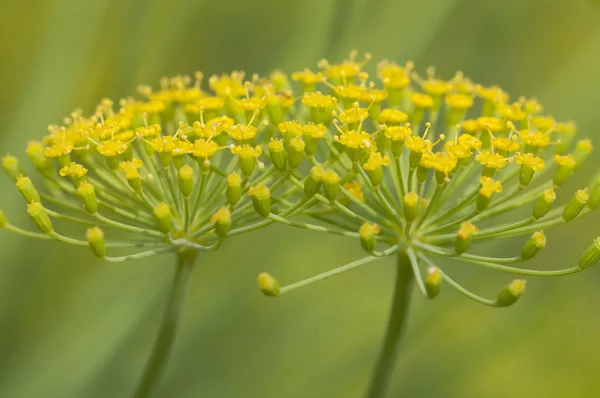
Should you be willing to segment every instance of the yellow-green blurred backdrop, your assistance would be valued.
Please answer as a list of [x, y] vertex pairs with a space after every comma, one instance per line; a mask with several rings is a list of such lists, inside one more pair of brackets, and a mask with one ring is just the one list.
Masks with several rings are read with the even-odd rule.
[[[353, 48], [403, 62], [412, 58], [422, 72], [427, 65], [436, 65], [440, 75], [449, 79], [458, 68], [482, 84], [497, 83], [514, 95], [536, 96], [557, 119], [575, 119], [581, 132], [600, 143], [600, 3], [588, 0], [433, 0], [411, 1], [375, 0], [31, 0], [19, 2], [0, 0], [0, 151], [21, 155], [28, 139], [42, 137], [48, 124], [57, 122], [77, 106], [89, 112], [99, 98], [131, 95], [138, 83], [154, 83], [162, 76], [203, 70], [206, 75], [236, 69], [264, 73], [276, 67], [288, 72], [315, 64], [323, 55], [337, 61]], [[255, 286], [256, 273], [268, 269], [285, 284], [358, 258], [360, 251], [355, 242], [275, 227], [233, 239], [217, 252], [201, 258], [194, 274], [190, 297], [171, 362], [157, 397], [361, 397], [387, 321], [393, 267], [385, 261], [312, 286], [273, 301], [260, 296]], [[173, 270], [170, 257], [111, 266], [94, 260], [89, 252], [50, 242], [28, 240], [0, 232], [0, 398], [129, 397], [150, 351]], [[570, 277], [529, 281], [527, 295], [514, 307], [504, 310], [485, 309], [449, 290], [432, 303], [415, 296], [410, 326], [394, 381], [393, 397], [521, 398], [526, 397], [597, 397], [600, 390], [600, 317], [598, 313], [600, 269]], [[536, 260], [535, 266], [570, 266], [599, 231], [597, 215], [549, 234], [549, 246]], [[509, 279], [502, 274], [482, 273], [459, 264], [443, 264], [477, 292], [492, 294]], [[14, 222], [27, 222], [23, 204], [7, 178], [1, 179], [0, 205]], [[582, 186], [600, 164], [596, 154], [570, 187]], [[495, 252], [514, 252], [522, 242], [497, 243]]]

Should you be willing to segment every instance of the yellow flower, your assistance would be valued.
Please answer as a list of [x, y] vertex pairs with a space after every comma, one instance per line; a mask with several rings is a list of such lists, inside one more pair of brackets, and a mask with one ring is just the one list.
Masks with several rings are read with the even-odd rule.
[[516, 163], [527, 166], [531, 168], [535, 171], [538, 172], [543, 170], [545, 165], [544, 160], [530, 153], [520, 154], [520, 153], [516, 155]]
[[379, 116], [379, 121], [384, 124], [389, 123], [398, 125], [404, 123], [408, 120], [408, 115], [401, 111], [394, 109], [383, 109]]
[[493, 153], [488, 151], [482, 151], [476, 156], [476, 160], [483, 166], [487, 168], [496, 169], [501, 169], [505, 167], [509, 162], [509, 160], [505, 158], [501, 155], [497, 153]]
[[363, 168], [368, 171], [372, 171], [379, 168], [383, 166], [390, 166], [390, 160], [387, 155], [383, 155], [379, 152], [371, 152], [370, 156], [367, 162], [363, 164]]
[[72, 177], [82, 177], [84, 176], [88, 173], [88, 169], [87, 169], [83, 166], [72, 161], [69, 165], [64, 167], [60, 169], [59, 174], [63, 177], [69, 176]]
[[495, 193], [501, 193], [503, 190], [501, 183], [492, 179], [488, 177], [481, 177], [480, 181], [481, 185], [479, 192], [482, 195], [489, 198]]
[[334, 139], [335, 141], [348, 148], [354, 148], [352, 149], [361, 148], [369, 148], [374, 147], [374, 143], [370, 135], [364, 131], [358, 132], [354, 130], [349, 130], [349, 131], [339, 136], [335, 136]]
[[354, 181], [356, 182], [348, 182], [344, 184], [343, 183], [343, 188], [347, 190], [351, 195], [361, 202], [365, 203], [365, 199], [362, 191], [362, 187], [359, 182]]

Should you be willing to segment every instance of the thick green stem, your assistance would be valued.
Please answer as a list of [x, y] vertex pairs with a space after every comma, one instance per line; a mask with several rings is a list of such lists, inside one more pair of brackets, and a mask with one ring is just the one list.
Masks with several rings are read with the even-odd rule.
[[141, 380], [134, 395], [135, 398], [149, 398], [156, 388], [166, 366], [172, 347], [184, 306], [184, 302], [186, 297], [190, 279], [191, 271], [195, 255], [192, 251], [179, 255], [176, 270], [169, 295], [158, 336], [155, 342], [154, 347]]
[[412, 283], [414, 278], [410, 262], [405, 252], [398, 253], [397, 275], [393, 300], [387, 329], [381, 352], [372, 375], [369, 389], [366, 395], [367, 398], [381, 398], [385, 397], [390, 385], [392, 375], [396, 364], [400, 346], [406, 327], [406, 321], [408, 317]]

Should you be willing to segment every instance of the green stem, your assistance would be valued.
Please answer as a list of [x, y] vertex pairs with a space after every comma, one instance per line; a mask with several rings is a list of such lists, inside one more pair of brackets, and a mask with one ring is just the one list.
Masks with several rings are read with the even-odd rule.
[[171, 351], [187, 293], [195, 252], [190, 252], [183, 254], [179, 254], [176, 270], [171, 289], [159, 332], [152, 352], [141, 380], [134, 395], [135, 398], [149, 398], [156, 388], [159, 380], [165, 368]]
[[385, 337], [377, 363], [373, 372], [368, 392], [367, 391], [366, 398], [381, 398], [385, 397], [390, 385], [391, 379], [397, 360], [400, 344], [405, 331], [411, 294], [411, 288], [414, 277], [408, 256], [405, 252], [398, 253], [397, 274], [395, 289], [389, 321]]

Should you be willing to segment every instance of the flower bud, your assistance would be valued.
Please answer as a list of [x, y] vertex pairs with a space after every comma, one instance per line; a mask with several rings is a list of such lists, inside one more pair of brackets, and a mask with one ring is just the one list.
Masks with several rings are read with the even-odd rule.
[[263, 217], [268, 217], [271, 211], [270, 208], [270, 198], [271, 196], [269, 188], [264, 185], [260, 184], [250, 188], [248, 192], [252, 197], [253, 206], [258, 214]]
[[578, 141], [575, 148], [573, 152], [573, 157], [575, 161], [575, 169], [578, 169], [585, 161], [591, 153], [593, 148], [591, 140], [587, 139], [583, 139], [585, 140]]
[[364, 250], [369, 253], [373, 252], [375, 248], [375, 236], [380, 233], [380, 227], [376, 224], [365, 223], [360, 227], [359, 232], [361, 245]]
[[489, 206], [493, 194], [502, 192], [503, 188], [500, 182], [492, 180], [490, 177], [481, 177], [480, 181], [481, 183], [481, 187], [478, 194], [476, 203], [476, 207], [477, 211], [481, 212]]
[[479, 230], [475, 225], [468, 221], [466, 221], [461, 223], [461, 225], [457, 233], [455, 241], [455, 249], [456, 253], [460, 255], [467, 251], [472, 241], [473, 235], [478, 234]]
[[403, 200], [404, 208], [404, 215], [406, 219], [409, 223], [415, 220], [418, 214], [419, 208], [418, 209], [420, 199], [418, 194], [414, 193], [415, 192], [410, 192], [404, 196]]
[[217, 234], [220, 238], [225, 238], [230, 231], [231, 223], [231, 213], [229, 209], [225, 207], [221, 207], [211, 218], [211, 222], [215, 223], [215, 230]]
[[304, 153], [305, 145], [304, 141], [299, 137], [294, 137], [290, 142], [288, 157], [288, 164], [291, 169], [295, 169], [299, 167], [304, 157]]
[[8, 222], [6, 217], [3, 211], [0, 208], [0, 228], [4, 228], [7, 224]]
[[235, 206], [241, 198], [242, 188], [241, 189], [242, 180], [241, 176], [235, 172], [232, 172], [227, 178], [227, 185], [226, 194], [228, 202], [231, 206]]
[[184, 198], [189, 198], [192, 192], [193, 188], [194, 176], [194, 172], [193, 168], [188, 165], [185, 165], [179, 169], [179, 187], [182, 194]]
[[40, 196], [36, 189], [29, 178], [21, 175], [17, 177], [16, 186], [19, 191], [28, 203], [36, 202], [40, 202]]
[[335, 201], [339, 193], [339, 184], [341, 177], [333, 171], [329, 170], [324, 173], [322, 178], [323, 184], [324, 194], [327, 199], [331, 201]]
[[159, 161], [164, 169], [169, 169], [170, 166], [172, 161], [173, 156], [171, 151], [165, 151], [163, 152], [158, 152]]
[[[111, 171], [115, 171], [119, 169], [120, 165], [120, 158], [118, 155], [114, 155], [108, 156], [109, 155], [105, 156], [106, 163], [108, 167]], [[69, 165], [70, 163], [70, 159], [66, 160], [60, 160], [63, 158], [59, 158], [59, 167], [65, 167]]]
[[553, 182], [555, 186], [562, 186], [572, 174], [575, 168], [576, 164], [575, 160], [572, 155], [567, 155], [563, 156], [555, 155], [554, 159], [557, 165], [553, 178]]
[[45, 156], [43, 143], [37, 141], [29, 142], [28, 147], [26, 151], [31, 161], [35, 167], [40, 173], [44, 175], [48, 175], [52, 170], [52, 163], [49, 158]]
[[304, 193], [307, 198], [311, 198], [320, 191], [322, 184], [323, 176], [325, 171], [321, 165], [316, 165], [311, 169], [309, 174], [306, 178], [304, 182]]
[[243, 175], [247, 177], [251, 176], [254, 171], [256, 163], [256, 158], [253, 156], [247, 156], [239, 155], [238, 158], [238, 163], [241, 171]]
[[562, 216], [565, 221], [569, 221], [573, 219], [578, 216], [585, 206], [589, 198], [588, 188], [585, 189], [577, 191], [572, 199], [565, 205]]
[[19, 176], [23, 174], [23, 173], [18, 160], [15, 156], [7, 155], [2, 158], [2, 165], [4, 170], [11, 180], [16, 181]]
[[88, 229], [86, 235], [89, 246], [94, 255], [100, 258], [104, 258], [106, 253], [105, 241], [104, 236], [103, 230], [98, 227], [93, 227]]
[[553, 203], [556, 199], [556, 194], [553, 188], [549, 188], [544, 190], [542, 194], [534, 206], [533, 211], [533, 218], [536, 220], [541, 218], [545, 216], [551, 208]]
[[500, 292], [497, 298], [497, 305], [503, 307], [507, 307], [515, 303], [523, 293], [525, 291], [526, 281], [524, 280], [513, 280]]
[[589, 193], [590, 191], [590, 197], [587, 203], [587, 205], [590, 209], [594, 210], [600, 206], [600, 174], [597, 174], [590, 184]]
[[34, 202], [27, 205], [27, 212], [31, 219], [33, 220], [40, 230], [46, 233], [52, 233], [53, 229], [52, 223], [49, 216], [43, 206], [38, 202]]
[[267, 273], [263, 272], [258, 275], [257, 281], [258, 285], [261, 290], [266, 296], [270, 296], [274, 297], [279, 296], [280, 292], [280, 286], [277, 280]]
[[442, 275], [440, 269], [432, 266], [427, 269], [427, 274], [425, 282], [425, 286], [428, 298], [432, 299], [438, 296], [440, 291], [442, 279]]
[[158, 229], [165, 234], [171, 232], [173, 224], [172, 223], [171, 212], [168, 204], [161, 202], [154, 209], [154, 215], [157, 220], [158, 225]]
[[276, 139], [271, 139], [268, 145], [269, 152], [271, 157], [272, 165], [278, 170], [282, 172], [287, 169], [287, 156], [284, 147], [283, 141]]
[[533, 234], [526, 243], [522, 249], [521, 254], [521, 259], [525, 260], [529, 260], [533, 258], [540, 250], [546, 246], [547, 241], [543, 231], [538, 231]]
[[581, 257], [578, 265], [579, 269], [584, 270], [590, 267], [600, 261], [600, 236], [594, 240], [594, 241], [584, 252]]
[[85, 209], [91, 214], [96, 214], [98, 209], [98, 202], [97, 197], [95, 193], [95, 189], [93, 185], [87, 182], [82, 182], [77, 189], [77, 193]]

